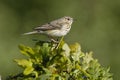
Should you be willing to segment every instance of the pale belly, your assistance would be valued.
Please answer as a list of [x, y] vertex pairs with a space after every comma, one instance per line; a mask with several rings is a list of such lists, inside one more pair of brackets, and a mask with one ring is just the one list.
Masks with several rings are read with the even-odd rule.
[[64, 36], [69, 32], [70, 28], [69, 29], [65, 29], [55, 30], [50, 30], [45, 33], [48, 35], [54, 37], [59, 37]]

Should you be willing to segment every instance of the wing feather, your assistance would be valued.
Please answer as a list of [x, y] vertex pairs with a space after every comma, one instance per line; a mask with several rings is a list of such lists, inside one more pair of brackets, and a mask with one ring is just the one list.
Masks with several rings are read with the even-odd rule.
[[37, 27], [33, 29], [35, 30], [39, 30], [43, 31], [55, 29], [60, 29], [61, 27], [61, 25], [57, 22], [59, 21], [55, 20], [51, 22]]

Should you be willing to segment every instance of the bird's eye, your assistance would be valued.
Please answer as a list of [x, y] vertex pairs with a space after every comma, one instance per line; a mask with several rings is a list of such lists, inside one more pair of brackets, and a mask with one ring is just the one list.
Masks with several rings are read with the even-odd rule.
[[68, 17], [67, 20], [70, 20]]

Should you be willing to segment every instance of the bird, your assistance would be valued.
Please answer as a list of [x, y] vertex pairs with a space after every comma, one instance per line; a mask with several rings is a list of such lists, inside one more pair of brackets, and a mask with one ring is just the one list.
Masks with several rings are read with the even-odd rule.
[[64, 16], [64, 17], [57, 19], [45, 24], [38, 26], [35, 28], [34, 28], [32, 32], [28, 32], [23, 34], [24, 35], [37, 34], [41, 34], [45, 35], [49, 37], [51, 41], [56, 42], [58, 42], [53, 38], [58, 37], [63, 37], [68, 34], [71, 28], [71, 26], [73, 22], [73, 18], [68, 16]]

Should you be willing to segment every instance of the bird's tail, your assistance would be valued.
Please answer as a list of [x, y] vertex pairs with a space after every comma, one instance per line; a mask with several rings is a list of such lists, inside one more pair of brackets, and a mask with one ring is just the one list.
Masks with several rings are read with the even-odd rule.
[[23, 35], [27, 35], [39, 33], [37, 31], [33, 31], [31, 32], [21, 34]]

